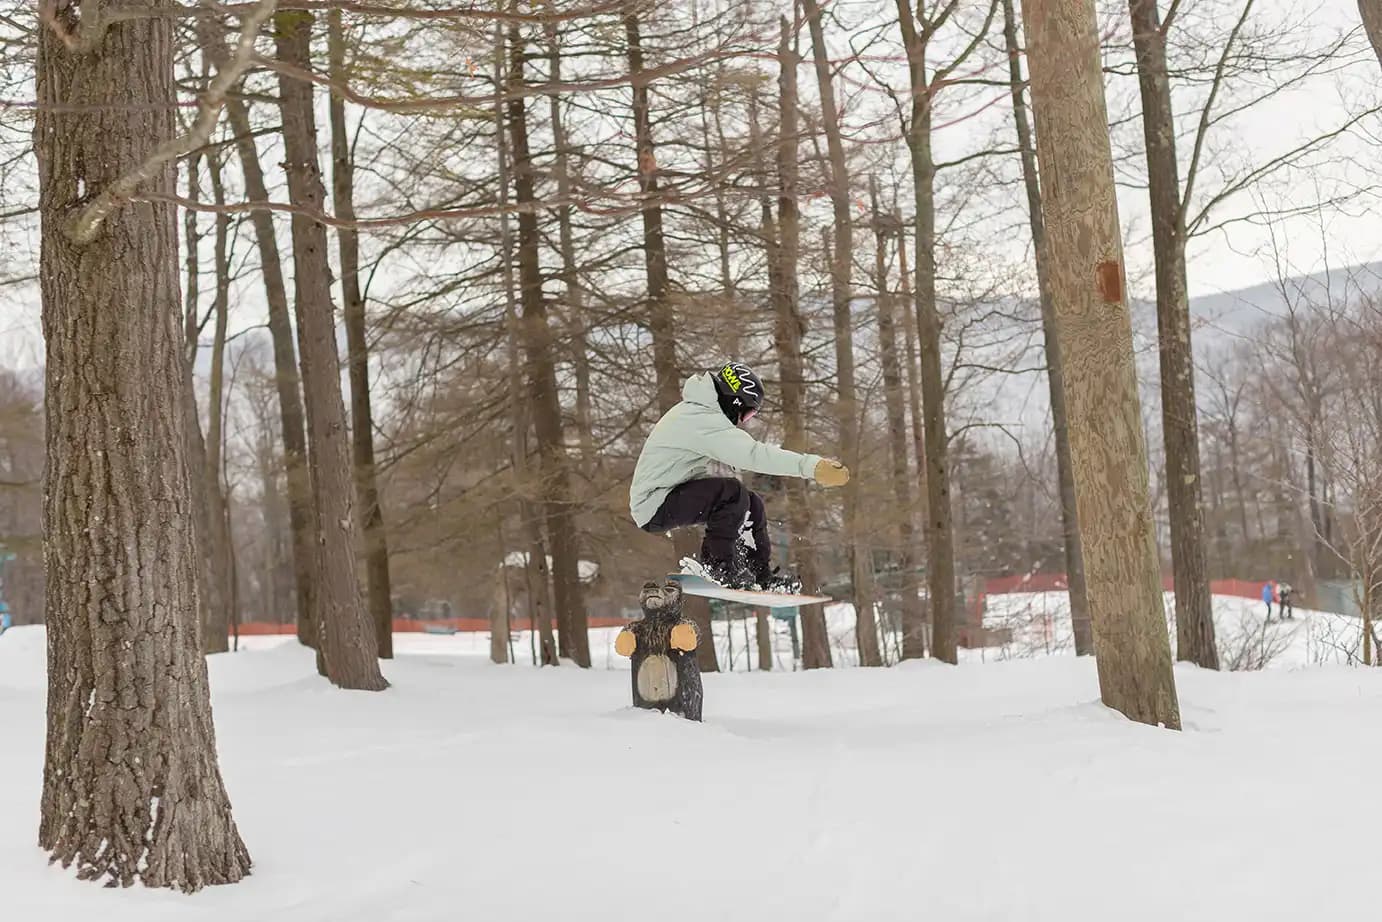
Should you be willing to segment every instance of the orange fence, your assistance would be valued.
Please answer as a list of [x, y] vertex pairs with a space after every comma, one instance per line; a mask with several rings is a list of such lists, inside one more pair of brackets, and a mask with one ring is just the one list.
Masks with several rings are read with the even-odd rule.
[[[991, 578], [984, 582], [983, 595], [997, 595], [1010, 593], [1064, 591], [1069, 587], [1064, 573], [1033, 573]], [[1253, 598], [1260, 597], [1263, 581], [1252, 581], [1236, 579], [1211, 580], [1210, 586], [1213, 594]], [[1163, 575], [1163, 588], [1167, 591], [1173, 590], [1173, 578], [1169, 575]]]
[[[491, 629], [489, 620], [480, 618], [457, 618], [433, 620], [421, 620], [406, 618], [394, 618], [392, 630], [396, 633], [410, 633], [487, 632]], [[296, 635], [296, 624], [251, 621], [241, 623], [238, 628], [239, 636]], [[615, 617], [597, 617], [589, 618], [589, 627], [594, 628], [621, 627], [628, 623], [626, 619]], [[533, 629], [529, 618], [514, 618], [511, 622], [511, 630], [524, 631]]]

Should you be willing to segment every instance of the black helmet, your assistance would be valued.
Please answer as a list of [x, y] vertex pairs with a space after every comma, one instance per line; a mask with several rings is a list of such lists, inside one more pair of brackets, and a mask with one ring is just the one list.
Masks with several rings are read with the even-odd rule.
[[763, 403], [764, 389], [762, 381], [750, 368], [742, 363], [731, 361], [720, 366], [712, 375], [722, 410], [733, 424], [738, 425], [756, 413]]

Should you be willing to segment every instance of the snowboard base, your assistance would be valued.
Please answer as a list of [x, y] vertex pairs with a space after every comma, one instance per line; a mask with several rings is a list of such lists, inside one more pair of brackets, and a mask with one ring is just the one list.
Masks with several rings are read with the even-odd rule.
[[678, 583], [686, 595], [706, 597], [758, 607], [775, 608], [790, 608], [806, 605], [827, 603], [833, 601], [830, 597], [751, 590], [742, 590], [726, 588], [699, 575], [688, 573], [669, 573], [667, 579]]

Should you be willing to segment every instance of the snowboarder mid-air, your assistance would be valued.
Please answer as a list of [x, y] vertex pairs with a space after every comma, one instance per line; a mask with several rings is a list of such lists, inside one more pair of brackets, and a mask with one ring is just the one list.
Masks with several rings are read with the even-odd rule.
[[758, 376], [742, 362], [727, 362], [713, 371], [693, 375], [684, 383], [681, 401], [665, 413], [651, 431], [639, 456], [629, 493], [632, 518], [645, 532], [656, 533], [699, 524], [707, 526], [699, 558], [709, 578], [727, 588], [795, 593], [800, 590], [800, 580], [771, 566], [771, 551], [763, 498], [732, 475], [737, 471], [810, 479], [826, 487], [842, 486], [849, 481], [849, 470], [840, 462], [759, 442], [741, 427], [757, 414], [764, 401], [764, 386]]

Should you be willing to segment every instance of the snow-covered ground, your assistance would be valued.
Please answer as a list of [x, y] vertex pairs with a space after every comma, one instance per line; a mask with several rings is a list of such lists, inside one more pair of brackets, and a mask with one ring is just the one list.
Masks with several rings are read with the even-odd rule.
[[1185, 733], [1136, 725], [1098, 705], [1094, 663], [1065, 655], [980, 663], [707, 676], [705, 724], [630, 709], [627, 672], [591, 669], [492, 666], [477, 637], [400, 636], [398, 658], [384, 667], [394, 687], [384, 694], [338, 692], [313, 674], [312, 657], [292, 642], [212, 658], [212, 681], [222, 765], [240, 826], [257, 864], [250, 880], [190, 897], [166, 892], [104, 890], [49, 867], [35, 843], [44, 731], [42, 629], [19, 627], [0, 638], [0, 918], [22, 920], [100, 919], [104, 922], [348, 922], [565, 919], [620, 920], [1163, 920], [1374, 919], [1374, 833], [1382, 814], [1373, 792], [1382, 753], [1382, 671], [1334, 666], [1219, 674], [1183, 667], [1177, 671]]

